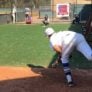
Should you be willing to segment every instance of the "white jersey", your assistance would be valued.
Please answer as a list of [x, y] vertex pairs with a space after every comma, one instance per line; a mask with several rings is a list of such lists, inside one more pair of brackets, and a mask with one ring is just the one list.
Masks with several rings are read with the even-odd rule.
[[50, 41], [51, 47], [54, 47], [52, 46], [57, 45], [63, 47], [67, 44], [70, 43], [70, 40], [71, 42], [76, 34], [75, 32], [69, 31], [61, 31], [57, 33], [55, 33], [51, 36]]
[[12, 12], [12, 14], [15, 14], [17, 11], [16, 6], [14, 6]]
[[52, 49], [54, 45], [56, 45], [61, 46], [62, 50], [61, 53], [62, 51], [61, 55], [62, 53], [62, 62], [68, 62], [68, 58], [71, 52], [73, 51], [74, 47], [86, 57], [87, 59], [92, 60], [92, 51], [90, 47], [83, 36], [83, 35], [80, 34], [72, 31], [61, 31], [57, 33], [54, 33], [50, 38], [50, 42]]

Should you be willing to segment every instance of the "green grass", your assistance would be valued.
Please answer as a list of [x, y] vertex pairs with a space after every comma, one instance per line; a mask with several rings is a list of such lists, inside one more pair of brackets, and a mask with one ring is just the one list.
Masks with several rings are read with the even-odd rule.
[[23, 65], [23, 66], [31, 63], [34, 64], [38, 64], [45, 65], [49, 62], [47, 62], [51, 57], [51, 52], [50, 50], [48, 51], [49, 48], [47, 39], [46, 39], [44, 35], [43, 28], [41, 26], [37, 25], [31, 25], [33, 26], [28, 25], [22, 26], [24, 25], [4, 25], [0, 26], [0, 64], [3, 65], [19, 65], [19, 66]]
[[[33, 25], [17, 25], [9, 24], [7, 25], [0, 25], [0, 65], [3, 66], [28, 66], [26, 65], [31, 64], [33, 65], [47, 67], [49, 65], [53, 58], [55, 53], [51, 50], [49, 46], [49, 42], [45, 35], [44, 34], [44, 29], [46, 29], [39, 24]], [[77, 68], [91, 68], [92, 66], [92, 64], [88, 63], [88, 61], [79, 53], [75, 51], [73, 54], [73, 58], [69, 61], [71, 61], [71, 66]], [[53, 24], [49, 26], [53, 27], [56, 31], [62, 30], [66, 30], [68, 29], [76, 31], [81, 32], [80, 27], [80, 26], [73, 25], [69, 24]]]

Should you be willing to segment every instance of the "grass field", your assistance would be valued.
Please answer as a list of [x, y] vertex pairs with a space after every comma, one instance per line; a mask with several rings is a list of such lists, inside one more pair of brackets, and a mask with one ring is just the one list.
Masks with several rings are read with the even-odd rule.
[[[32, 65], [47, 67], [52, 61], [55, 55], [55, 53], [50, 49], [48, 40], [45, 36], [44, 33], [44, 29], [46, 28], [42, 27], [43, 26], [39, 24], [31, 25], [20, 25], [14, 24], [16, 25], [10, 24], [6, 25], [0, 25], [0, 65], [3, 66], [27, 66], [29, 64], [34, 64]], [[76, 51], [75, 51], [71, 60], [70, 61], [72, 67], [75, 68], [92, 68], [92, 63], [88, 62], [81, 54]], [[80, 25], [63, 24], [53, 24], [49, 26], [53, 27], [56, 31], [62, 30], [66, 30], [68, 29], [76, 31], [81, 32], [80, 27]]]

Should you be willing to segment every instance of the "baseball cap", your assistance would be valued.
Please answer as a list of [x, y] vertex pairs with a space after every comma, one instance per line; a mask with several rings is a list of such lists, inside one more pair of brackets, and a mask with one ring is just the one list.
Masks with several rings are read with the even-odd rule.
[[53, 28], [46, 28], [45, 30], [45, 34], [48, 36], [54, 33], [54, 32]]

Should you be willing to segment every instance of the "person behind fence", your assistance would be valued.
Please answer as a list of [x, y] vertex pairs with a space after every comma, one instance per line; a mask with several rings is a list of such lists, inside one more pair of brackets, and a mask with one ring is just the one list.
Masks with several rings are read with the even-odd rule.
[[79, 24], [80, 22], [79, 15], [75, 15], [74, 19], [73, 20], [73, 24], [77, 24], [75, 23]]
[[26, 20], [26, 24], [31, 24], [32, 22], [32, 16], [30, 15], [26, 15], [25, 22]]
[[49, 18], [47, 14], [46, 14], [42, 22], [43, 22], [43, 23], [46, 27], [49, 23]]
[[15, 23], [16, 21], [16, 14], [17, 10], [15, 5], [13, 3], [12, 14], [12, 22]]
[[45, 32], [46, 35], [49, 39], [51, 48], [58, 54], [61, 60], [61, 62], [63, 66], [63, 68], [65, 75], [68, 85], [68, 86], [72, 87], [70, 86], [74, 86], [74, 83], [71, 71], [69, 64], [69, 57], [73, 51], [75, 49], [76, 49], [84, 55], [88, 60], [92, 61], [92, 50], [91, 48], [85, 39], [85, 38], [82, 34], [71, 31], [61, 31], [56, 33], [53, 28], [49, 28], [51, 27], [47, 28], [46, 27]]
[[26, 24], [31, 24], [32, 22], [32, 20], [31, 11], [29, 7], [26, 7], [25, 10], [25, 18]]
[[25, 18], [29, 16], [27, 15], [32, 15], [30, 14], [31, 12], [31, 11], [29, 7], [26, 7], [25, 10]]

